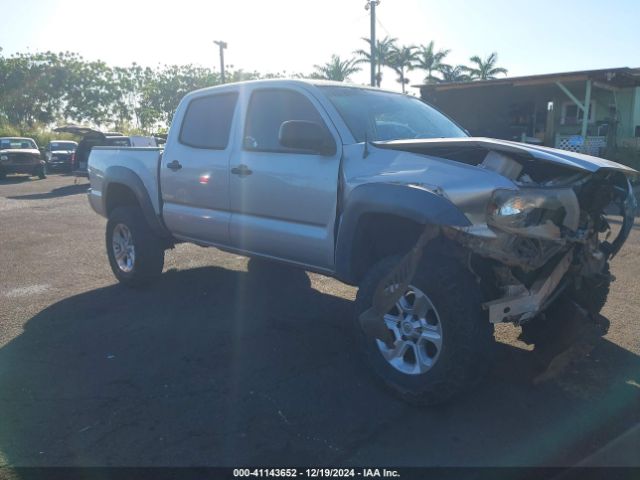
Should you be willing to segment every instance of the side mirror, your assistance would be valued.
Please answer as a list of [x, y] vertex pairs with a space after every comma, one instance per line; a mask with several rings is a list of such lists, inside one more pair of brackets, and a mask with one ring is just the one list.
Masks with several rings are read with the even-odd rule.
[[291, 120], [282, 123], [279, 130], [279, 141], [282, 146], [293, 149], [307, 151], [325, 156], [330, 156], [336, 154], [336, 146], [333, 138], [327, 130], [321, 125], [315, 122], [300, 120]]

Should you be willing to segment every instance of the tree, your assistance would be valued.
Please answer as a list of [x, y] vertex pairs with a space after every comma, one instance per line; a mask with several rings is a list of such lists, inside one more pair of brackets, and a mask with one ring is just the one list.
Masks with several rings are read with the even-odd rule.
[[442, 76], [442, 81], [447, 83], [450, 82], [460, 82], [469, 81], [470, 77], [468, 73], [468, 67], [461, 65], [454, 66], [442, 64], [440, 68], [440, 72]]
[[394, 46], [389, 56], [389, 65], [399, 76], [398, 81], [402, 86], [402, 92], [405, 93], [405, 87], [409, 80], [405, 78], [406, 71], [414, 69], [414, 62], [417, 61], [418, 56], [417, 47], [413, 46], [404, 46], [398, 47]]
[[427, 75], [424, 80], [426, 84], [440, 81], [440, 79], [432, 74], [435, 72], [439, 72], [446, 64], [443, 63], [444, 58], [450, 53], [450, 50], [443, 50], [435, 51], [434, 42], [432, 41], [425, 45], [418, 46], [418, 54], [415, 67], [426, 71]]
[[[396, 38], [390, 38], [386, 35], [383, 39], [376, 42], [375, 54], [376, 68], [377, 71], [376, 76], [376, 83], [379, 88], [381, 86], [382, 74], [382, 66], [389, 66], [390, 56], [395, 46]], [[361, 58], [357, 62], [359, 63], [371, 63], [371, 39], [364, 37], [361, 38], [370, 46], [367, 50], [361, 49], [357, 50], [353, 53]]]
[[7, 58], [0, 56], [0, 114], [10, 123], [17, 126], [27, 126], [31, 127], [37, 123], [48, 123], [56, 119], [61, 109], [68, 79], [68, 72], [65, 66], [66, 54], [57, 54], [50, 52], [43, 53], [18, 53]]
[[500, 67], [496, 67], [498, 56], [496, 52], [493, 52], [484, 60], [477, 56], [470, 57], [470, 61], [476, 66], [468, 68], [471, 79], [484, 80], [488, 80], [496, 78], [500, 74], [507, 76], [508, 70]]
[[349, 76], [361, 70], [361, 67], [357, 65], [358, 61], [355, 59], [350, 59], [342, 60], [339, 56], [334, 54], [331, 58], [331, 60], [323, 65], [314, 65], [315, 71], [310, 75], [314, 78], [329, 80], [342, 81], [347, 80]]

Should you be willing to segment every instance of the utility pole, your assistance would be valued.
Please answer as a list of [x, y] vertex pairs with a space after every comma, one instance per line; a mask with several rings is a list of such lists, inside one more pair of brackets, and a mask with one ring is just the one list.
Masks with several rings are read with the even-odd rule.
[[376, 26], [376, 6], [378, 6], [381, 0], [367, 0], [365, 7], [366, 10], [370, 10], [370, 48], [371, 46], [370, 55], [371, 73], [370, 82], [371, 86], [376, 86], [376, 46], [377, 48], [376, 39], [376, 34], [375, 30]]
[[221, 81], [221, 83], [225, 83], [226, 79], [225, 78], [224, 54], [224, 49], [228, 48], [227, 47], [227, 43], [223, 41], [214, 41], [213, 43], [217, 45], [218, 45], [219, 49], [220, 59]]

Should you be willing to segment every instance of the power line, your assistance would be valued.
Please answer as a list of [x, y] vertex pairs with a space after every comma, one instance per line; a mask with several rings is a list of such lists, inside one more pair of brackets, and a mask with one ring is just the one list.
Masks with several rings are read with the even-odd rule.
[[390, 37], [391, 35], [389, 31], [387, 29], [378, 18], [376, 20], [378, 25], [383, 29], [386, 34], [386, 35]]

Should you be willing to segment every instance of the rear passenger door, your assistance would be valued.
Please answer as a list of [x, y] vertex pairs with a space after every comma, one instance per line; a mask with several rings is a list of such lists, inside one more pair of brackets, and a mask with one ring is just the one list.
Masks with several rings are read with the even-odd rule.
[[232, 125], [237, 106], [238, 93], [234, 91], [213, 92], [204, 92], [194, 97], [179, 109], [174, 120], [181, 124], [172, 126], [165, 150], [161, 159], [160, 172], [164, 222], [174, 235], [184, 239], [222, 245], [227, 245], [229, 240], [229, 158], [232, 141]]

